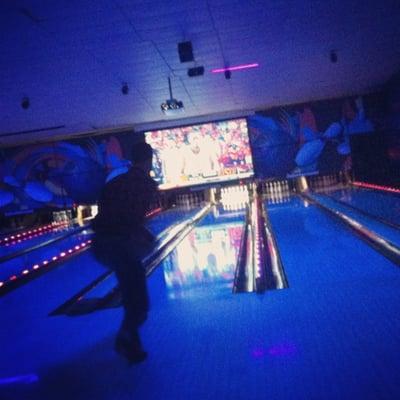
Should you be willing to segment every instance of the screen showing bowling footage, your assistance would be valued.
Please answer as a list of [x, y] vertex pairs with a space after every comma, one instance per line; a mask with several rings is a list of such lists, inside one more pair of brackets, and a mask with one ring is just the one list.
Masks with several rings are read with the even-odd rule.
[[232, 120], [206, 123], [205, 124], [188, 126], [145, 132], [146, 142], [152, 146], [154, 151], [152, 176], [157, 182], [160, 189], [168, 189], [187, 186], [233, 180], [249, 177], [253, 175], [253, 166], [249, 142], [246, 118]]
[[242, 234], [243, 226], [243, 222], [229, 222], [216, 225], [199, 227], [194, 229], [179, 245], [164, 264], [164, 274], [167, 287], [170, 289], [170, 296], [184, 296], [186, 292], [200, 286], [205, 283], [231, 284], [234, 278], [236, 263]]

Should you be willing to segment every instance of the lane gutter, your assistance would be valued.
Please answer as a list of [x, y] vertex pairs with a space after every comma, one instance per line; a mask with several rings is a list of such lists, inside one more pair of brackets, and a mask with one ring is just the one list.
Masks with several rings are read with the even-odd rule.
[[318, 195], [323, 195], [330, 199], [338, 204], [340, 204], [349, 208], [363, 215], [387, 226], [396, 229], [400, 229], [400, 225], [397, 224], [386, 220], [380, 217], [363, 210], [356, 207], [344, 201], [337, 199], [334, 197], [325, 193], [318, 193]]
[[247, 208], [246, 213], [245, 221], [243, 227], [237, 261], [235, 271], [233, 287], [233, 293], [238, 293], [251, 291], [249, 287], [249, 280], [247, 274], [247, 263], [248, 253], [251, 251], [248, 238], [251, 227], [249, 218], [249, 208]]
[[[59, 266], [69, 259], [89, 249], [90, 249], [91, 240], [87, 240], [69, 249], [65, 249], [60, 254], [54, 255], [51, 259], [43, 261], [42, 263], [36, 264], [22, 271], [18, 276], [14, 275], [4, 281], [0, 281], [0, 297], [26, 284]], [[60, 241], [89, 228], [90, 224], [75, 228], [74, 231], [60, 237], [56, 238], [50, 240], [32, 247], [3, 258], [11, 259], [45, 246]], [[146, 217], [151, 217], [161, 212], [162, 208], [158, 208], [146, 214]]]
[[268, 214], [267, 209], [264, 202], [262, 205], [262, 212], [264, 229], [263, 232], [265, 236], [264, 240], [268, 248], [269, 262], [269, 268], [267, 269], [269, 277], [270, 285], [266, 285], [268, 289], [285, 289], [289, 287], [288, 280], [284, 268], [280, 253]]
[[366, 228], [360, 223], [343, 213], [325, 206], [309, 194], [301, 192], [300, 197], [315, 205], [330, 215], [332, 215], [349, 228], [350, 228], [361, 238], [381, 254], [398, 266], [400, 266], [400, 248], [391, 242], [372, 231]]
[[262, 204], [261, 198], [257, 194], [250, 202], [247, 210], [246, 219], [242, 236], [235, 275], [233, 293], [254, 292], [259, 293], [263, 293], [267, 290], [285, 289], [289, 287], [288, 282], [278, 248], [268, 216], [265, 208]]
[[75, 234], [86, 229], [90, 228], [90, 226], [85, 226], [81, 227], [76, 227], [73, 231], [66, 234], [62, 236], [47, 240], [38, 244], [7, 255], [0, 257], [0, 264], [10, 260], [21, 256], [25, 254], [41, 248], [62, 240], [74, 235]]

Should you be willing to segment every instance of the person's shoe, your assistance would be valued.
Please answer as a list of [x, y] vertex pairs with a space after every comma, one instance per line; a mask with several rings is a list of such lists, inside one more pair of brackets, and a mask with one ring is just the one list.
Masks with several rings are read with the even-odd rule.
[[114, 348], [116, 352], [125, 358], [131, 363], [134, 364], [144, 362], [147, 357], [147, 352], [142, 349], [140, 345], [137, 344], [120, 337], [117, 337]]

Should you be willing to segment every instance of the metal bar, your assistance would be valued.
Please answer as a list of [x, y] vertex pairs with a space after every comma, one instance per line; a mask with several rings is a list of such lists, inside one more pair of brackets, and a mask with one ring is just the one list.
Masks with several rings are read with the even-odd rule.
[[233, 293], [246, 292], [247, 285], [247, 279], [246, 268], [248, 249], [248, 233], [251, 228], [249, 222], [249, 210], [247, 207], [245, 221], [243, 226], [243, 230], [241, 238], [236, 267], [235, 272], [233, 288], [232, 289]]
[[358, 208], [344, 201], [335, 198], [325, 193], [321, 194], [318, 195], [323, 195], [327, 197], [333, 201], [339, 204], [341, 204], [355, 211], [376, 221], [388, 226], [389, 227], [397, 229], [400, 229], [400, 225], [394, 223], [386, 220], [378, 216], [376, 216], [368, 212]]
[[0, 257], [0, 264], [10, 260], [21, 256], [25, 254], [38, 249], [44, 247], [48, 245], [64, 239], [71, 236], [83, 230], [89, 228], [87, 226], [83, 227], [76, 228], [71, 232], [62, 236], [40, 243], [36, 245], [16, 252], [5, 256]]
[[340, 212], [326, 206], [319, 202], [311, 196], [309, 194], [301, 193], [300, 196], [323, 210], [331, 215], [335, 216], [340, 221], [355, 232], [359, 236], [376, 250], [398, 266], [400, 266], [400, 248], [391, 242], [385, 239], [379, 235], [369, 230], [355, 220]]
[[288, 280], [285, 272], [284, 267], [280, 254], [269, 218], [267, 211], [263, 204], [262, 209], [264, 227], [264, 231], [266, 247], [268, 249], [267, 253], [269, 257], [269, 268], [268, 273], [269, 271], [271, 285], [268, 285], [267, 289], [284, 289], [289, 287]]
[[0, 288], [0, 297], [16, 289], [38, 277], [57, 267], [63, 263], [64, 261], [68, 260], [74, 256], [79, 254], [89, 249], [91, 247], [87, 245], [75, 251], [71, 254], [66, 254], [65, 257], [58, 257], [56, 261], [52, 261], [46, 265], [45, 269], [43, 266], [35, 270], [31, 270], [28, 274], [24, 274], [13, 280], [9, 280], [3, 284]]

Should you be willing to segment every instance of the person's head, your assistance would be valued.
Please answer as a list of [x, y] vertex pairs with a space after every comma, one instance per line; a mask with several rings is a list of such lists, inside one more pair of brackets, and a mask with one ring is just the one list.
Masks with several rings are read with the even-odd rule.
[[134, 166], [139, 168], [148, 173], [151, 171], [152, 166], [152, 162], [153, 152], [152, 147], [148, 143], [144, 142], [140, 142], [133, 145], [131, 154], [132, 156]]

